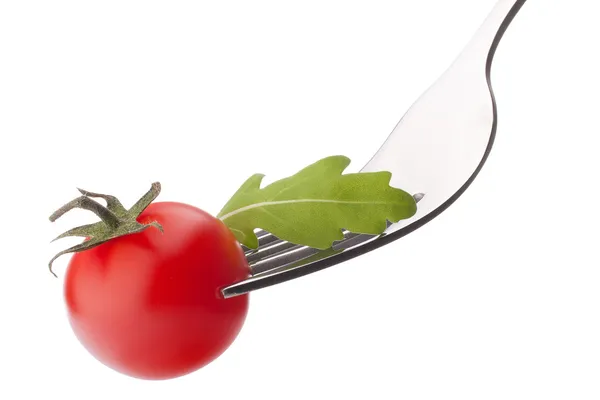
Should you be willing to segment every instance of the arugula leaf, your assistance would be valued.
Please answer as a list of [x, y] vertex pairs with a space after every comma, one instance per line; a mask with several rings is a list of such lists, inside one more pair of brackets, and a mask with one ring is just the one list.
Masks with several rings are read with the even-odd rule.
[[258, 248], [258, 240], [254, 232], [254, 228], [261, 228], [286, 241], [319, 249], [328, 249], [334, 241], [343, 239], [342, 228], [354, 233], [381, 234], [386, 228], [386, 221], [396, 222], [413, 216], [416, 212], [416, 203], [413, 197], [404, 191], [390, 186], [391, 172], [381, 172], [341, 174], [351, 162], [349, 158], [342, 156], [331, 156], [323, 159], [309, 166], [292, 176], [275, 182], [263, 188], [259, 188], [265, 175], [257, 174], [250, 177], [238, 190], [217, 215], [229, 228], [241, 244], [253, 249]]

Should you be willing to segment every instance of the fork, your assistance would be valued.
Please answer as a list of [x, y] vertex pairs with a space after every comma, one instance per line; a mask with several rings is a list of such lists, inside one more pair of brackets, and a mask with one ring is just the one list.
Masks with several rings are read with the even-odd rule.
[[497, 130], [497, 109], [491, 82], [491, 67], [496, 50], [503, 35], [526, 0], [499, 0], [485, 21], [458, 57], [438, 80], [414, 103], [370, 161], [362, 168], [360, 172], [388, 171], [392, 173], [391, 185], [415, 193], [414, 197], [418, 204], [417, 213], [411, 218], [392, 224], [380, 235], [357, 234], [344, 231], [344, 239], [334, 243], [329, 250], [319, 250], [286, 242], [265, 231], [258, 232], [259, 244], [258, 250], [244, 249], [251, 271], [251, 277], [221, 289], [222, 295], [227, 298], [243, 294], [313, 273], [369, 252], [411, 233], [439, 215], [460, 197], [475, 179], [485, 163], [491, 150]]

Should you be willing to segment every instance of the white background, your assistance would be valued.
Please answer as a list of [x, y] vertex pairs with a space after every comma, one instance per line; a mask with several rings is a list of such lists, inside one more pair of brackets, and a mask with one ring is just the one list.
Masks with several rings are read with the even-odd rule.
[[189, 202], [214, 214], [250, 173], [261, 172], [273, 179], [288, 175], [325, 155], [344, 154], [353, 159], [352, 169], [357, 170], [379, 146], [411, 103], [443, 72], [493, 6], [495, 0], [347, 1], [70, 1], [3, 0], [0, 4], [0, 143], [2, 272], [0, 278], [0, 399], [306, 399], [311, 398], [452, 399], [600, 399], [600, 265], [598, 253], [599, 200], [598, 177], [600, 86], [595, 1], [529, 0], [501, 42], [492, 71], [500, 118], [496, 144], [486, 167], [466, 194], [438, 219], [392, 245], [320, 273], [252, 294], [249, 317], [239, 338], [221, 358], [196, 373], [172, 381], [141, 381], [117, 374], [90, 357], [73, 336], [65, 316], [61, 284], [67, 257], [55, 264], [61, 280], [53, 279], [45, 267], [50, 256], [71, 242], [47, 243], [60, 232], [92, 217], [78, 211], [53, 225], [46, 219], [53, 210], [76, 195], [75, 186], [117, 194], [129, 205], [157, 179], [164, 184], [160, 199]]

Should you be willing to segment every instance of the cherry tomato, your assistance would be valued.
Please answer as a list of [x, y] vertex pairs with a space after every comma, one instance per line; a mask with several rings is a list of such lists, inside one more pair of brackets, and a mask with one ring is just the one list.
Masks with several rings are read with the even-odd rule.
[[167, 379], [185, 375], [206, 365], [223, 353], [235, 339], [242, 327], [248, 310], [248, 295], [222, 299], [220, 288], [248, 277], [250, 271], [242, 250], [234, 236], [223, 223], [209, 214], [189, 205], [172, 202], [158, 202], [150, 205], [138, 218], [139, 223], [159, 222], [164, 227], [164, 234], [152, 226], [142, 232], [113, 239], [99, 246], [73, 255], [68, 267], [65, 282], [65, 295], [70, 323], [77, 337], [88, 351], [104, 364], [124, 374], [143, 379]]

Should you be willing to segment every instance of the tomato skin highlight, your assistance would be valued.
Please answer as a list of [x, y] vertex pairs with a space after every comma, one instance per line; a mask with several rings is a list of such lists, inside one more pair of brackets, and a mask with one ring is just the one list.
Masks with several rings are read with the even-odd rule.
[[249, 299], [247, 295], [224, 299], [220, 293], [220, 288], [244, 279], [251, 273], [242, 250], [234, 236], [223, 223], [206, 212], [186, 204], [171, 202], [158, 202], [150, 205], [138, 218], [140, 223], [158, 222], [164, 227], [164, 234], [152, 227], [141, 232], [116, 238], [99, 246], [73, 255], [67, 270], [64, 291], [70, 324], [76, 336], [88, 351], [104, 364], [124, 374], [141, 379], [169, 379], [188, 374], [208, 364], [224, 352], [236, 338], [242, 327], [248, 311]]

